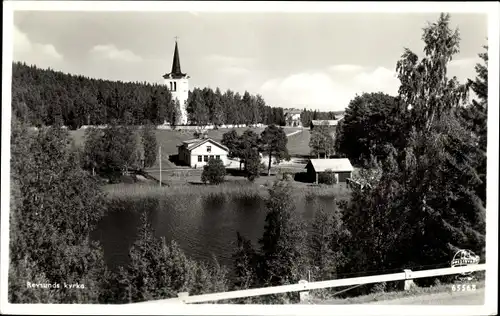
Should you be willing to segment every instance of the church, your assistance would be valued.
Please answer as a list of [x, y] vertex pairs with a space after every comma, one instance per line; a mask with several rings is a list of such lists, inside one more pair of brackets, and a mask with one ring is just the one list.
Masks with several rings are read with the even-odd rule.
[[164, 83], [167, 87], [171, 93], [173, 99], [179, 101], [180, 107], [180, 115], [178, 123], [180, 125], [188, 125], [187, 103], [189, 92], [189, 76], [181, 71], [180, 59], [179, 54], [178, 44], [176, 38], [172, 65], [171, 72], [163, 75]]

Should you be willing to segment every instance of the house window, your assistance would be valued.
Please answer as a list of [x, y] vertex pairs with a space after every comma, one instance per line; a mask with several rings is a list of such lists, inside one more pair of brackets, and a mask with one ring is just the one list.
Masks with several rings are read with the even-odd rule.
[[216, 155], [216, 159], [219, 160], [220, 160], [220, 155]]
[[204, 155], [204, 162], [208, 162], [208, 155]]
[[214, 156], [212, 155], [210, 155], [210, 159], [214, 159]]
[[198, 157], [198, 162], [202, 162], [202, 157], [200, 154]]
[[210, 153], [211, 151], [211, 146], [207, 146], [207, 152]]

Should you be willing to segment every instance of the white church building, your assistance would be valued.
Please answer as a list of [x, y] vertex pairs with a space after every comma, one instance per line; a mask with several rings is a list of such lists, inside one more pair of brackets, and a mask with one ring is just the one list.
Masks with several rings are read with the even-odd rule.
[[173, 100], [178, 100], [180, 105], [180, 116], [177, 125], [187, 125], [188, 121], [187, 110], [186, 111], [188, 97], [189, 93], [189, 79], [190, 77], [186, 74], [181, 72], [180, 60], [179, 55], [178, 45], [176, 39], [172, 67], [171, 72], [167, 74], [163, 75], [164, 83], [167, 87], [171, 93]]

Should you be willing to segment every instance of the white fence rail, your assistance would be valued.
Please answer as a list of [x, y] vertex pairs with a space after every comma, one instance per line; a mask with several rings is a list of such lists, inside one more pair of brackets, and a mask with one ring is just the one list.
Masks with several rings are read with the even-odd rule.
[[159, 300], [136, 303], [134, 304], [145, 304], [172, 303], [176, 304], [183, 303], [199, 303], [248, 297], [291, 292], [301, 292], [318, 289], [348, 286], [383, 282], [394, 281], [411, 280], [419, 278], [432, 277], [457, 274], [479, 271], [483, 271], [487, 268], [485, 264], [476, 264], [465, 266], [418, 271], [404, 270], [404, 272], [389, 274], [351, 278], [322, 281], [261, 288], [207, 294], [191, 296], [187, 293], [179, 293], [177, 298]]

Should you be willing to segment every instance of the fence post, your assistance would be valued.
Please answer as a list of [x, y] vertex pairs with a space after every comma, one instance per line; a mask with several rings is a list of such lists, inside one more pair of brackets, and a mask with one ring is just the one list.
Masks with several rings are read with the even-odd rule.
[[189, 296], [189, 292], [180, 292], [179, 294], [178, 292], [178, 297], [183, 304], [185, 303], [184, 299]]
[[404, 290], [407, 291], [416, 286], [412, 278], [412, 271], [409, 269], [404, 269], [405, 277], [404, 286]]
[[[301, 291], [300, 293], [299, 291], [300, 301], [301, 302], [305, 302], [309, 301], [309, 291]], [[302, 284], [306, 284], [309, 282], [306, 280], [301, 280], [297, 283]]]

